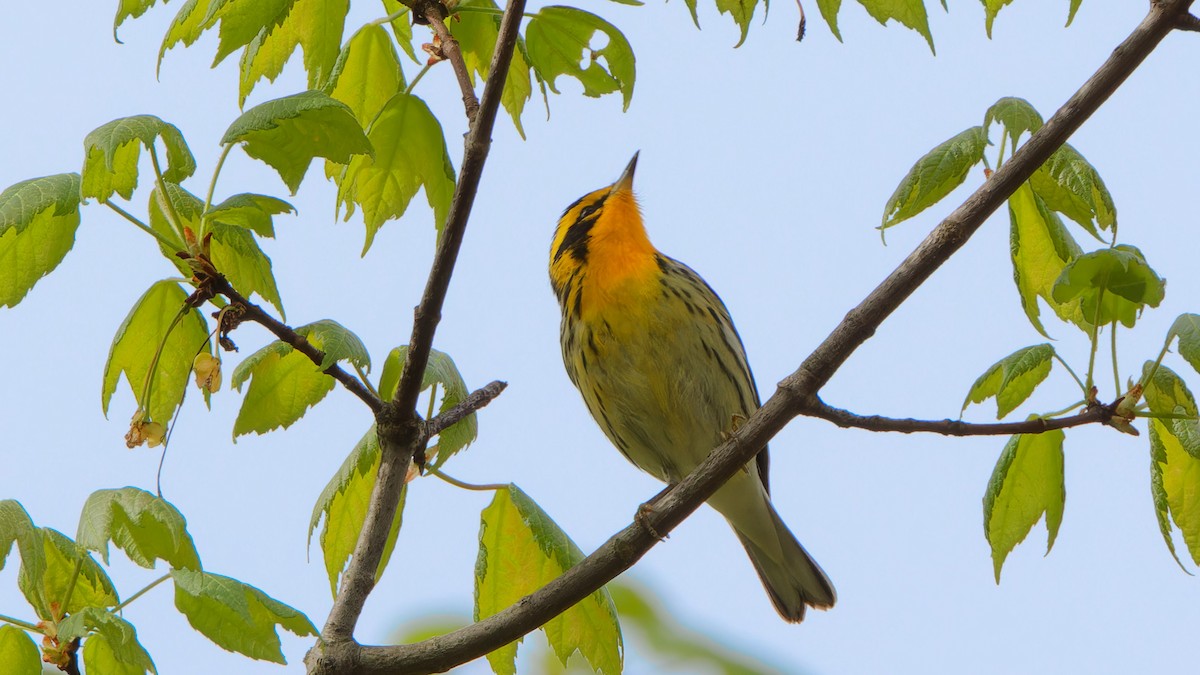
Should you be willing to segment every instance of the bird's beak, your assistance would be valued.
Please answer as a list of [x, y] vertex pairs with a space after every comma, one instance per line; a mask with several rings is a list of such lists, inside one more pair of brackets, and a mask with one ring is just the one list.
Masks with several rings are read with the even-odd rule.
[[634, 175], [636, 168], [640, 151], [635, 153], [619, 179], [612, 185], [611, 193], [623, 191], [628, 192], [632, 191]]

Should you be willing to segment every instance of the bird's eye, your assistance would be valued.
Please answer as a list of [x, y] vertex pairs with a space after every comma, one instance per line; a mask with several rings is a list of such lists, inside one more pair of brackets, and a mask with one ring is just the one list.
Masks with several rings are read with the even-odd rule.
[[600, 205], [598, 204], [593, 204], [586, 206], [580, 211], [579, 218], [580, 219], [586, 218], [596, 212]]

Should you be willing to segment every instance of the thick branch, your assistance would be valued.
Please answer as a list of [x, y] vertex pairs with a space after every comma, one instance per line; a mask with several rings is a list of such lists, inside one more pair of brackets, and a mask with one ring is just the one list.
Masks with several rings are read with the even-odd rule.
[[381, 446], [380, 467], [360, 536], [319, 642], [305, 659], [310, 673], [345, 673], [358, 658], [357, 647], [352, 640], [355, 624], [375, 583], [375, 576], [397, 507], [404, 477], [414, 453], [422, 451], [427, 437], [415, 409], [436, 328], [491, 142], [491, 135], [517, 37], [517, 31], [526, 0], [510, 0], [502, 21], [481, 104], [467, 135], [462, 165], [445, 225], [441, 234], [422, 300], [416, 309], [409, 349], [395, 397], [377, 416], [377, 431]]
[[[644, 519], [655, 532], [667, 534], [711, 495], [804, 408], [846, 359], [918, 285], [965, 243], [967, 239], [1132, 72], [1176, 24], [1178, 17], [1190, 7], [1192, 0], [1162, 0], [1153, 4], [1147, 17], [1070, 100], [986, 184], [945, 220], [907, 260], [842, 321], [825, 341], [735, 433], [679, 484], [659, 496]], [[412, 645], [361, 648], [345, 661], [346, 673], [366, 674], [439, 672], [477, 658], [533, 630], [583, 598], [633, 564], [659, 540], [636, 523], [624, 529], [564, 575], [500, 613], [459, 630]], [[513, 19], [511, 5], [504, 21]]]
[[424, 431], [427, 437], [432, 437], [488, 404], [494, 399], [507, 387], [507, 383], [499, 381], [494, 381], [471, 393], [456, 406], [426, 422]]
[[900, 419], [874, 415], [864, 416], [828, 405], [814, 397], [815, 402], [805, 407], [800, 415], [824, 419], [842, 428], [856, 428], [879, 432], [898, 432], [903, 433], [926, 432], [950, 436], [972, 436], [1026, 434], [1037, 434], [1052, 430], [1106, 422], [1114, 416], [1109, 406], [1096, 406], [1076, 415], [1058, 418], [1037, 418], [1020, 422], [1000, 423], [971, 423], [960, 420], [920, 420], [908, 418]]
[[439, 39], [441, 52], [450, 63], [454, 71], [461, 90], [465, 113], [469, 123], [473, 123], [478, 112], [480, 105], [476, 97], [470, 73], [466, 65], [458, 41], [452, 36], [444, 22], [444, 8], [438, 3], [429, 2], [425, 4], [422, 12]]
[[[277, 320], [257, 305], [249, 301], [234, 289], [225, 277], [217, 276], [211, 278], [210, 287], [213, 291], [228, 298], [234, 305], [241, 307], [243, 320], [250, 320], [263, 326], [278, 338], [306, 356], [315, 364], [320, 366], [324, 359], [324, 353], [313, 345], [303, 336], [287, 325]], [[374, 412], [378, 413], [383, 403], [358, 379], [347, 372], [335, 363], [323, 371], [333, 377], [349, 391], [360, 399]]]

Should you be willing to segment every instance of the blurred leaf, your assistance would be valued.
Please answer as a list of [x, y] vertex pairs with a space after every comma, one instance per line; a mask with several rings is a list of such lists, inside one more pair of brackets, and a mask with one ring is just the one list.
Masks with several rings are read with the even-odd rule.
[[[149, 410], [150, 420], [165, 424], [171, 419], [181, 400], [191, 373], [191, 367], [197, 353], [203, 351], [211, 352], [207, 324], [198, 310], [189, 308], [168, 336], [167, 331], [187, 298], [187, 293], [174, 280], [162, 280], [153, 284], [137, 302], [116, 332], [105, 367], [102, 391], [102, 408], [106, 414], [121, 375], [125, 376], [139, 405]], [[143, 401], [146, 378], [159, 345], [163, 345], [154, 375], [149, 401]]]
[[[1161, 533], [1172, 554], [1179, 563], [1171, 534], [1171, 519], [1178, 526], [1194, 562], [1200, 565], [1200, 458], [1190, 453], [1176, 433], [1173, 423], [1184, 420], [1150, 418], [1149, 422], [1151, 451], [1151, 488]], [[1165, 366], [1159, 366], [1153, 377], [1146, 382], [1145, 399], [1153, 413], [1197, 415], [1197, 408], [1194, 398], [1178, 375]], [[1147, 370], [1154, 365], [1148, 361], [1143, 369]]]
[[156, 4], [157, 0], [118, 0], [118, 6], [116, 15], [114, 20], [113, 31], [115, 40], [117, 30], [122, 23], [128, 18], [137, 18], [141, 16], [151, 7]]
[[338, 57], [327, 85], [327, 92], [331, 97], [344, 103], [349, 107], [363, 129], [368, 129], [375, 118], [392, 96], [404, 89], [406, 83], [394, 45], [383, 27], [375, 24], [367, 24], [352, 36]]
[[308, 89], [321, 89], [328, 80], [340, 50], [349, 0], [291, 0], [291, 5], [277, 26], [263, 27], [245, 48], [240, 65], [239, 92], [239, 105], [243, 105], [258, 81], [265, 77], [273, 83], [298, 46], [302, 49], [304, 66], [307, 74]]
[[37, 644], [23, 630], [12, 625], [4, 624], [0, 626], [0, 663], [5, 664], [5, 675], [41, 675], [42, 671], [40, 654]]
[[1100, 239], [1096, 226], [1105, 231], [1116, 227], [1116, 210], [1110, 193], [1095, 168], [1069, 144], [1064, 144], [1031, 177], [1030, 184], [1049, 209], [1062, 213], [1085, 229], [1096, 238]]
[[107, 202], [114, 192], [129, 201], [138, 181], [138, 162], [142, 145], [151, 150], [157, 139], [161, 138], [166, 149], [166, 167], [163, 171], [163, 178], [177, 184], [194, 173], [196, 167], [194, 159], [179, 129], [152, 115], [140, 115], [113, 120], [99, 127], [88, 134], [84, 142], [85, 160], [82, 172], [80, 195], [83, 199], [94, 197], [101, 203]]
[[1051, 549], [1061, 524], [1065, 501], [1065, 494], [1062, 444], [1065, 436], [1062, 430], [1053, 430], [1038, 434], [1014, 435], [1005, 446], [989, 482], [984, 499], [984, 533], [991, 547], [996, 582], [999, 584], [1001, 569], [1007, 556], [1027, 535], [1044, 514], [1048, 533], [1047, 554]]
[[248, 156], [264, 161], [278, 172], [294, 195], [313, 159], [319, 156], [343, 164], [350, 162], [352, 157], [368, 155], [372, 152], [371, 145], [349, 106], [318, 91], [309, 91], [265, 102], [243, 113], [228, 129], [222, 139], [221, 144], [241, 143]]
[[[308, 532], [308, 544], [310, 548], [312, 535], [324, 514], [325, 524], [319, 536], [332, 595], [336, 598], [339, 579], [358, 541], [377, 477], [380, 459], [380, 448], [373, 424], [348, 456], [319, 496], [313, 510]], [[375, 577], [377, 583], [387, 566], [401, 525], [407, 490], [407, 483], [402, 489], [400, 499]]]
[[262, 434], [277, 428], [286, 428], [301, 418], [308, 409], [321, 401], [335, 386], [334, 379], [324, 373], [304, 355], [282, 341], [274, 341], [248, 357], [234, 369], [231, 385], [239, 391], [246, 380], [252, 380], [234, 424], [233, 438], [252, 432]]
[[1011, 3], [1014, 0], [983, 0], [985, 8], [985, 17], [986, 32], [989, 39], [992, 39], [992, 29], [995, 18], [1003, 7]]
[[1062, 304], [1078, 299], [1085, 319], [1100, 325], [1119, 321], [1127, 327], [1132, 327], [1145, 306], [1157, 307], [1164, 297], [1165, 283], [1150, 267], [1138, 249], [1127, 245], [1119, 245], [1113, 248], [1100, 250], [1078, 257], [1064, 268], [1053, 287], [1053, 298]]
[[376, 234], [385, 221], [401, 217], [419, 189], [424, 188], [427, 200], [434, 212], [435, 227], [440, 231], [444, 225], [455, 186], [455, 176], [439, 122], [422, 100], [409, 94], [400, 93], [391, 98], [376, 118], [369, 131], [369, 143], [376, 150], [373, 156], [360, 154], [352, 158], [339, 182], [338, 205], [346, 207], [345, 220], [350, 219], [356, 205], [361, 206], [367, 233], [362, 255], [368, 251]]
[[[554, 84], [559, 75], [566, 75], [578, 80], [583, 86], [585, 95], [592, 97], [619, 91], [623, 97], [623, 109], [628, 109], [633, 92], [636, 71], [633, 51], [624, 35], [615, 27], [596, 15], [572, 7], [550, 6], [543, 8], [532, 17], [526, 29], [526, 46], [529, 63], [553, 93], [560, 93]], [[590, 47], [596, 33], [603, 33], [608, 39], [604, 47], [595, 50]], [[718, 5], [724, 3], [728, 5], [749, 4], [752, 8], [755, 0], [718, 0]], [[599, 58], [604, 58], [607, 69], [600, 65]], [[587, 63], [586, 69], [580, 63]]]
[[76, 539], [80, 546], [100, 553], [105, 564], [109, 564], [109, 540], [124, 551], [133, 562], [143, 567], [154, 569], [156, 560], [161, 559], [174, 568], [199, 569], [200, 565], [198, 555], [182, 514], [169, 502], [146, 491], [131, 486], [119, 489], [98, 490], [90, 495], [83, 508]]
[[211, 207], [207, 214], [210, 221], [244, 228], [254, 232], [260, 236], [271, 238], [275, 236], [273, 221], [273, 216], [281, 214], [297, 214], [296, 209], [288, 202], [266, 195], [246, 193], [232, 195], [221, 203]]
[[138, 641], [135, 627], [124, 619], [109, 611], [95, 607], [88, 607], [74, 613], [59, 624], [58, 631], [60, 641], [67, 642], [78, 637], [85, 638], [83, 650], [84, 664], [89, 674], [141, 675], [146, 672], [157, 673], [150, 656]]
[[976, 126], [968, 129], [939, 145], [917, 161], [900, 183], [886, 204], [880, 229], [886, 229], [912, 217], [939, 201], [964, 182], [971, 168], [982, 160], [987, 141], [983, 127]]
[[415, 63], [420, 63], [412, 44], [413, 37], [412, 28], [412, 18], [407, 7], [398, 0], [382, 0], [386, 16], [399, 15], [389, 23], [397, 43], [409, 58]]
[[1200, 373], [1200, 315], [1187, 313], [1179, 316], [1169, 329], [1166, 341], [1168, 345], [1174, 337], [1178, 337], [1179, 341], [1178, 349], [1181, 356], [1196, 370]]
[[1081, 313], [1079, 303], [1070, 299], [1061, 299], [1052, 293], [1055, 283], [1068, 263], [1080, 255], [1081, 249], [1065, 228], [1057, 215], [1048, 209], [1026, 182], [1015, 191], [1008, 201], [1010, 220], [1010, 240], [1014, 280], [1017, 286], [1022, 306], [1031, 324], [1045, 337], [1049, 337], [1040, 320], [1039, 296], [1045, 301], [1060, 319], [1072, 322], [1087, 331], [1093, 316]]
[[171, 575], [175, 583], [175, 603], [178, 610], [186, 616], [191, 626], [222, 648], [256, 659], [285, 664], [276, 627], [281, 627], [300, 637], [317, 635], [318, 631], [303, 613], [270, 597], [257, 588], [234, 579], [205, 572], [172, 569]]
[[0, 570], [4, 567], [8, 555], [15, 541], [21, 560], [18, 576], [18, 585], [31, 605], [36, 609], [48, 613], [50, 601], [45, 596], [43, 583], [47, 564], [41, 532], [18, 501], [5, 499], [0, 501]]
[[820, 12], [830, 29], [832, 33], [839, 42], [843, 42], [837, 23], [837, 16], [840, 11], [841, 5], [841, 0], [817, 0], [817, 4]]
[[[984, 126], [985, 132], [989, 131], [992, 123], [997, 122], [1003, 125], [1003, 134], [1009, 138], [1009, 155], [1017, 149], [1019, 137], [1023, 134], [1031, 134], [1040, 129], [1043, 124], [1041, 116], [1031, 104], [1024, 99], [1013, 97], [1005, 97], [1000, 99], [988, 109], [985, 115]], [[990, 36], [990, 18], [989, 20], [989, 38]], [[995, 0], [986, 0], [990, 2]]]
[[19, 182], [0, 192], [0, 307], [13, 306], [20, 302], [39, 280], [54, 270], [73, 246], [75, 234], [80, 222], [79, 205], [80, 176], [69, 172]]
[[210, 15], [218, 8], [227, 3], [227, 0], [185, 0], [168, 29], [161, 44], [156, 65], [156, 75], [160, 71], [165, 52], [182, 42], [185, 47], [193, 45], [203, 32], [214, 26], [215, 16]]
[[[500, 18], [499, 14], [475, 12], [463, 12], [455, 15], [457, 20], [448, 26], [459, 43], [473, 83], [479, 78], [486, 79], [497, 40]], [[513, 53], [502, 96], [501, 102], [509, 113], [519, 134], [524, 138], [524, 132], [520, 118], [525, 105], [532, 95], [532, 85], [530, 77], [530, 67], [523, 56], [523, 49], [518, 47]], [[499, 11], [498, 5], [492, 0], [463, 0], [458, 7], [482, 7]]]
[[[86, 551], [61, 533], [50, 528], [39, 528], [44, 553], [45, 569], [40, 581], [22, 576], [19, 580], [20, 589], [42, 620], [51, 620], [66, 614], [74, 614], [88, 607], [109, 607], [117, 605], [119, 601], [115, 588], [105, 572]], [[75, 579], [69, 602], [62, 604]], [[39, 583], [36, 587], [30, 586], [31, 583]]]
[[924, 36], [930, 48], [932, 53], [936, 53], [923, 0], [859, 0], [860, 4], [864, 6], [870, 15], [882, 25], [886, 25], [887, 21], [893, 19]]
[[970, 403], [980, 403], [995, 395], [997, 403], [997, 419], [1001, 419], [1027, 399], [1041, 382], [1047, 377], [1053, 364], [1054, 348], [1048, 344], [1040, 344], [1021, 349], [1000, 360], [989, 368], [972, 386], [962, 407], [963, 412]]
[[235, 51], [249, 45], [261, 32], [273, 30], [282, 23], [298, 0], [208, 0], [207, 12], [204, 22], [206, 28], [220, 23], [218, 32], [219, 38], [218, 50], [213, 63], [214, 67]]
[[[480, 549], [476, 565], [475, 596], [475, 621], [481, 620], [505, 608], [559, 576], [583, 559], [583, 553], [544, 511], [514, 485], [497, 491], [492, 502], [481, 514]], [[611, 596], [602, 588], [542, 627], [553, 650], [563, 664], [577, 650], [596, 671], [613, 674], [621, 672], [623, 655], [621, 634]], [[515, 661], [518, 641], [486, 655], [495, 673], [515, 673]]]
[[[421, 391], [429, 389], [436, 384], [441, 386], [442, 399], [438, 409], [438, 415], [447, 412], [463, 401], [471, 393], [451, 357], [437, 350], [431, 350], [422, 382]], [[436, 455], [430, 465], [430, 469], [439, 469], [455, 454], [469, 446], [477, 438], [478, 424], [476, 413], [472, 413], [443, 431], [438, 436]], [[385, 361], [379, 384], [379, 392], [382, 399], [388, 401], [393, 399], [407, 357], [408, 346], [401, 346], [392, 350]]]

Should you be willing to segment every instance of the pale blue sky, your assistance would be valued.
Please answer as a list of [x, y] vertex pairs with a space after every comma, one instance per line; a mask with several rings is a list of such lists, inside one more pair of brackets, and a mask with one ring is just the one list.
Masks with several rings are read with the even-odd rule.
[[[736, 51], [736, 29], [701, 0], [702, 32], [692, 26], [682, 1], [641, 7], [585, 3], [624, 30], [638, 57], [637, 86], [628, 113], [617, 98], [586, 99], [564, 78], [546, 123], [537, 100], [529, 103], [524, 142], [502, 117], [435, 346], [453, 355], [471, 387], [504, 378], [510, 388], [480, 415], [480, 440], [446, 469], [466, 481], [518, 483], [588, 551], [629, 522], [639, 504], [662, 487], [627, 463], [597, 429], [561, 368], [557, 309], [545, 272], [548, 242], [561, 209], [582, 194], [614, 180], [635, 150], [642, 151], [636, 183], [651, 237], [662, 250], [694, 267], [718, 290], [736, 319], [763, 396], [982, 179], [975, 171], [952, 200], [891, 231], [884, 247], [875, 229], [887, 198], [913, 161], [944, 139], [982, 121], [985, 109], [1000, 96], [1024, 96], [1049, 117], [1140, 20], [1146, 3], [1084, 2], [1073, 27], [1063, 29], [1068, 2], [1018, 1], [1002, 13], [989, 42], [978, 2], [931, 15], [938, 56], [911, 30], [879, 27], [856, 3], [845, 3], [839, 45], [809, 3], [809, 37], [795, 44], [795, 7], [780, 1]], [[793, 670], [827, 673], [1157, 672], [1191, 662], [1200, 583], [1179, 570], [1161, 541], [1150, 500], [1148, 442], [1097, 428], [1071, 431], [1066, 438], [1067, 511], [1054, 551], [1045, 559], [1042, 526], [1012, 554], [998, 588], [982, 531], [981, 497], [1004, 440], [870, 434], [801, 418], [772, 442], [776, 507], [839, 588], [839, 605], [794, 627], [777, 618], [733, 535], [714, 511], [702, 509], [635, 568], [685, 620]], [[94, 204], [66, 261], [16, 308], [0, 310], [0, 348], [8, 357], [0, 401], [0, 496], [21, 500], [36, 522], [73, 535], [82, 501], [95, 489], [132, 485], [153, 489], [158, 452], [123, 447], [132, 398], [123, 383], [106, 422], [99, 408], [100, 375], [113, 333], [138, 295], [154, 280], [174, 273], [149, 238]], [[181, 127], [207, 181], [226, 125], [237, 115], [235, 58], [209, 71], [216, 38], [168, 54], [157, 83], [153, 59], [177, 2], [125, 25], [116, 45], [109, 29], [116, 2], [78, 2], [10, 7], [0, 38], [6, 105], [0, 108], [0, 187], [34, 176], [79, 169], [85, 133], [116, 117], [150, 112]], [[222, 391], [209, 413], [190, 395], [163, 472], [165, 495], [184, 512], [206, 568], [256, 585], [322, 623], [331, 601], [318, 549], [306, 561], [306, 528], [314, 499], [371, 420], [359, 401], [339, 389], [289, 431], [229, 442], [240, 396]], [[1196, 90], [1190, 78], [1198, 46], [1194, 35], [1174, 34], [1071, 142], [1096, 165], [1115, 197], [1124, 241], [1138, 245], [1168, 283], [1166, 301], [1121, 342], [1123, 375], [1155, 355], [1174, 316], [1200, 308], [1192, 245]], [[855, 354], [824, 391], [826, 401], [866, 414], [954, 418], [973, 379], [1000, 356], [1042, 340], [1024, 320], [1011, 279], [1006, 216], [994, 219]], [[333, 192], [317, 165], [294, 200], [301, 216], [277, 221], [278, 240], [266, 243], [292, 324], [332, 317], [360, 334], [379, 365], [389, 348], [405, 342], [432, 251], [433, 228], [424, 210], [387, 225], [361, 261], [362, 222], [333, 223]], [[379, 644], [399, 622], [436, 610], [469, 613], [479, 511], [490, 499], [428, 479], [413, 485], [393, 565], [366, 607], [358, 637]], [[285, 671], [222, 652], [189, 629], [164, 585], [127, 609], [162, 673]], [[450, 68], [438, 67], [417, 90], [445, 120], [449, 147], [457, 162], [464, 123]], [[276, 174], [237, 151], [222, 176], [219, 193], [254, 191], [288, 196]], [[1057, 368], [1045, 390], [1016, 414], [1056, 409], [1078, 397], [1070, 378]], [[1086, 344], [1072, 327], [1046, 323], [1070, 363], [1086, 369]], [[0, 572], [0, 613], [32, 617], [15, 587], [16, 564]], [[112, 575], [125, 596], [159, 574], [118, 561]], [[304, 88], [295, 63], [275, 87], [256, 90], [252, 103]], [[245, 355], [267, 341], [266, 332], [246, 325], [234, 336]], [[299, 672], [308, 641], [285, 636], [288, 672]], [[347, 31], [377, 16], [375, 3], [359, 2]], [[626, 671], [638, 675], [658, 670], [631, 652]], [[967, 412], [968, 419], [988, 420], [989, 404]], [[1100, 398], [1113, 398], [1105, 366]]]

